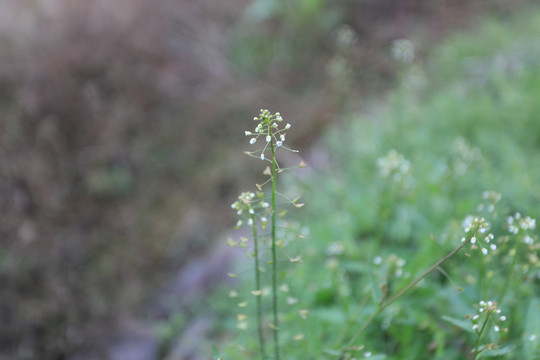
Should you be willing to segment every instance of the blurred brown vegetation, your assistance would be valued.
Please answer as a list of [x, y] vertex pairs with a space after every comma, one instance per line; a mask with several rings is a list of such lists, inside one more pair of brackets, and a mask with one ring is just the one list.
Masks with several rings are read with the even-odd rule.
[[3, 0], [0, 18], [0, 353], [15, 359], [62, 359], [104, 335], [102, 329], [139, 306], [171, 270], [210, 246], [215, 233], [233, 220], [225, 210], [239, 189], [252, 181], [241, 173], [248, 162], [239, 161], [243, 131], [261, 106], [280, 112], [296, 127], [294, 143], [305, 146], [342, 110], [331, 76], [324, 69], [336, 52], [333, 33], [341, 24], [350, 24], [360, 40], [346, 57], [357, 72], [348, 90], [349, 106], [356, 106], [358, 99], [392, 80], [396, 69], [387, 50], [392, 39], [414, 36], [428, 44], [453, 27], [462, 26], [476, 11], [495, 10], [503, 13], [516, 4], [505, 1], [413, 0], [403, 1], [294, 1], [284, 5], [276, 1], [145, 1], [43, 1]]

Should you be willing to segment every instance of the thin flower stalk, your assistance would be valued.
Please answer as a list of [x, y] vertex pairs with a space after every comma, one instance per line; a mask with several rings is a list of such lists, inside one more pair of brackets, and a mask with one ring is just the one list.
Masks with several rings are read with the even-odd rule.
[[[448, 254], [435, 263], [423, 273], [409, 283], [397, 293], [387, 300], [383, 296], [376, 310], [363, 324], [343, 348], [344, 349], [350, 348], [363, 331], [372, 323], [379, 314], [403, 295], [416, 285], [423, 279], [466, 246], [470, 244], [472, 239], [476, 237], [477, 232], [482, 229], [482, 223], [476, 225], [473, 234], [466, 240]], [[342, 350], [340, 355], [335, 359], [338, 360], [343, 359], [344, 353], [345, 350]]]
[[254, 248], [255, 288], [256, 293], [258, 294], [256, 297], [256, 307], [259, 349], [263, 360], [267, 358], [265, 351], [265, 343], [263, 333], [263, 317], [262, 304], [261, 287], [260, 272], [259, 253], [258, 234], [257, 230], [257, 226], [255, 226], [255, 214], [249, 214], [253, 224], [252, 228], [253, 232]]
[[[269, 179], [261, 185], [256, 185], [262, 194], [262, 187], [269, 182], [271, 183], [271, 203], [269, 204], [271, 229], [270, 231], [271, 269], [272, 315], [272, 321], [269, 325], [272, 331], [274, 346], [274, 351], [273, 358], [277, 360], [281, 360], [281, 354], [279, 336], [278, 290], [277, 283], [278, 270], [277, 251], [278, 242], [276, 230], [277, 228], [277, 218], [276, 220], [277, 208], [276, 200], [277, 194], [277, 175], [287, 169], [281, 169], [277, 161], [276, 154], [276, 148], [282, 148], [287, 151], [296, 152], [284, 145], [286, 138], [286, 131], [290, 129], [291, 125], [287, 124], [281, 128], [279, 126], [283, 119], [279, 113], [272, 114], [267, 110], [261, 110], [259, 116], [254, 118], [258, 123], [254, 131], [246, 131], [244, 135], [252, 137], [249, 144], [255, 144], [261, 137], [264, 141], [264, 146], [259, 150], [252, 152], [246, 152], [247, 155], [258, 158], [264, 161], [270, 162], [271, 166], [264, 171], [264, 174], [269, 176]], [[257, 241], [255, 241], [255, 253], [256, 283], [257, 288], [256, 293], [260, 294], [259, 254]], [[262, 329], [260, 329], [259, 336], [260, 349], [264, 348]], [[262, 324], [262, 309], [258, 308], [258, 321]], [[297, 204], [292, 200], [293, 206], [300, 207], [304, 204]], [[297, 167], [304, 167], [302, 163]], [[265, 357], [264, 353], [261, 349], [261, 354]], [[261, 296], [257, 296], [259, 302]], [[262, 227], [265, 228], [265, 221]], [[253, 237], [256, 238], [255, 232]]]
[[275, 155], [274, 143], [272, 138], [270, 147], [272, 155], [272, 184], [271, 207], [271, 242], [272, 264], [272, 305], [274, 328], [273, 326], [274, 344], [274, 354], [276, 359], [280, 360], [279, 331], [278, 307], [277, 290], [277, 276], [276, 233], [276, 194], [277, 172], [277, 165]]

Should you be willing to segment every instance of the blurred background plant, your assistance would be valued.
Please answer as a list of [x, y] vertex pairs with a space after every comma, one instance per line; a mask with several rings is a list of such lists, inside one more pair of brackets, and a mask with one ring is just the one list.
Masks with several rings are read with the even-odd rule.
[[[326, 125], [364, 106], [406, 73], [408, 79], [422, 79], [422, 67], [395, 61], [396, 54], [407, 60], [408, 43], [395, 40], [411, 39], [414, 46], [414, 65], [421, 64], [429, 47], [453, 28], [469, 26], [481, 14], [490, 13], [505, 19], [513, 10], [533, 1], [408, 1], [239, 0], [216, 3], [212, 1], [165, 1], [129, 0], [124, 2], [48, 0], [2, 0], [0, 15], [0, 257], [0, 355], [20, 359], [65, 359], [110, 342], [109, 331], [127, 319], [149, 316], [144, 305], [154, 301], [155, 295], [187, 262], [212, 248], [218, 233], [233, 221], [228, 208], [238, 190], [254, 182], [249, 172], [238, 176], [251, 162], [239, 160], [237, 144], [243, 138], [244, 120], [261, 107], [278, 108], [297, 130], [288, 138], [294, 147], [310, 147]], [[513, 102], [518, 91], [506, 85], [502, 74], [514, 74], [534, 60], [525, 41], [485, 64], [483, 48], [474, 43], [459, 49], [475, 56], [463, 64], [475, 82]], [[446, 81], [462, 70], [455, 48], [442, 48], [438, 71]], [[483, 43], [488, 50], [500, 38], [509, 39], [505, 32], [495, 26]], [[417, 104], [399, 96], [406, 111], [415, 112]], [[172, 330], [181, 327], [163, 325], [161, 333], [169, 343]], [[335, 164], [345, 164], [352, 152], [345, 151]], [[403, 230], [379, 226], [378, 232]], [[380, 214], [387, 216], [393, 209], [381, 207]], [[402, 192], [403, 207], [412, 199]], [[400, 192], [396, 184], [381, 185]]]

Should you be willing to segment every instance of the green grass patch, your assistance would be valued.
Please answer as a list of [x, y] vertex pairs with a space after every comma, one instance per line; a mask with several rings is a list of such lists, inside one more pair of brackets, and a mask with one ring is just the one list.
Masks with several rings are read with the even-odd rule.
[[[474, 34], [457, 35], [433, 51], [433, 57], [424, 69], [413, 63], [416, 78], [407, 75], [384, 108], [370, 114], [351, 114], [344, 116], [342, 126], [327, 135], [329, 161], [324, 170], [314, 171], [308, 179], [293, 186], [302, 188], [307, 206], [279, 223], [290, 231], [277, 234], [290, 244], [283, 252], [290, 256], [301, 255], [301, 263], [284, 261], [277, 285], [286, 287], [279, 295], [281, 345], [284, 359], [442, 359], [446, 360], [489, 357], [501, 359], [537, 359], [540, 353], [540, 335], [538, 329], [540, 266], [537, 231], [527, 216], [537, 220], [540, 215], [540, 11], [532, 11], [511, 21], [490, 20]], [[378, 308], [428, 268], [461, 244], [460, 238], [470, 236], [464, 231], [468, 215], [483, 216], [491, 225], [486, 233], [477, 232], [472, 242], [369, 321]], [[253, 321], [220, 349], [224, 359], [257, 358], [255, 328]], [[229, 316], [224, 322], [234, 328], [239, 313], [255, 318], [252, 302], [240, 308], [238, 298], [228, 300], [226, 293], [220, 293], [215, 302], [230, 301]], [[251, 277], [246, 274], [237, 292], [247, 300], [253, 287]]]

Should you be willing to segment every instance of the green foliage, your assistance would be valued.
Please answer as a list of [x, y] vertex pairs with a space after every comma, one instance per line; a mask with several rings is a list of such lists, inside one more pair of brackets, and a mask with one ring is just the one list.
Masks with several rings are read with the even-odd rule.
[[342, 18], [338, 10], [344, 7], [344, 4], [333, 5], [325, 0], [295, 0], [291, 1], [273, 0], [255, 0], [247, 8], [242, 22], [236, 27], [232, 37], [231, 56], [238, 69], [245, 73], [261, 75], [263, 73], [292, 73], [296, 71], [303, 71], [307, 63], [311, 68], [314, 59], [322, 52], [321, 45], [328, 46], [331, 31], [339, 22]]
[[[386, 109], [370, 116], [353, 114], [344, 119], [343, 127], [328, 134], [329, 162], [303, 182], [308, 206], [299, 222], [307, 238], [296, 250], [302, 254], [303, 265], [288, 270], [285, 280], [294, 294], [295, 304], [287, 303], [287, 294], [281, 298], [282, 319], [280, 330], [285, 358], [296, 359], [328, 358], [453, 359], [493, 357], [501, 359], [535, 359], [538, 355], [539, 317], [538, 286], [540, 265], [534, 219], [540, 217], [540, 121], [540, 74], [533, 35], [540, 35], [540, 16], [536, 12], [518, 20], [516, 28], [490, 23], [477, 36], [457, 37], [442, 46], [424, 74], [427, 86], [411, 86], [407, 75]], [[446, 259], [408, 292], [400, 293], [439, 259]], [[252, 334], [248, 333], [234, 342], [245, 350], [243, 358], [249, 358]], [[225, 358], [241, 358], [235, 345], [226, 351]], [[461, 244], [466, 245], [460, 253], [444, 258]], [[520, 38], [521, 28], [537, 32]], [[482, 76], [471, 76], [470, 69], [483, 70]], [[470, 61], [471, 49], [476, 49], [477, 59]], [[305, 309], [304, 316], [297, 316], [300, 309]]]
[[540, 355], [540, 345], [537, 339], [540, 333], [540, 300], [537, 296], [531, 300], [527, 313], [526, 320], [524, 327], [525, 330], [522, 337], [522, 342], [524, 359], [537, 359]]

